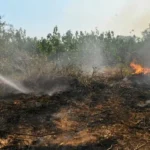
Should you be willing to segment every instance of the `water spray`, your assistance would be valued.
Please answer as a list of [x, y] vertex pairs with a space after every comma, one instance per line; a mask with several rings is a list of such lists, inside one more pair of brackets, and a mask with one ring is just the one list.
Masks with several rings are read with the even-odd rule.
[[0, 81], [1, 81], [10, 87], [22, 93], [26, 94], [30, 92], [29, 90], [22, 85], [20, 84], [22, 83], [16, 83], [7, 78], [2, 76], [1, 74], [0, 77]]

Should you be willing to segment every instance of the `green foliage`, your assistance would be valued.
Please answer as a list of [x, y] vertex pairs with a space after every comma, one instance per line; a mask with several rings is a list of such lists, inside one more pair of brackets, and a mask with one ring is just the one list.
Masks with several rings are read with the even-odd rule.
[[[53, 32], [48, 34], [46, 38], [42, 38], [40, 39], [28, 37], [26, 35], [26, 31], [20, 28], [19, 30], [14, 29], [12, 25], [10, 25], [3, 21], [0, 16], [0, 58], [4, 58], [6, 53], [12, 55], [14, 51], [26, 51], [32, 54], [34, 53], [43, 55], [48, 56], [54, 56], [59, 61], [64, 51], [67, 55], [67, 60], [72, 60], [77, 61], [79, 56], [82, 60], [85, 54], [91, 55], [97, 52], [101, 52], [98, 54], [102, 56], [107, 63], [107, 65], [123, 64], [127, 64], [132, 60], [128, 59], [134, 57], [135, 53], [145, 45], [146, 43], [150, 43], [150, 31], [150, 27], [143, 32], [143, 38], [138, 38], [134, 36], [128, 36], [130, 37], [122, 36], [115, 36], [114, 31], [109, 31], [104, 33], [100, 33], [97, 28], [95, 31], [91, 31], [91, 33], [84, 32], [80, 31], [76, 31], [75, 34], [69, 30], [63, 35], [60, 34], [57, 26], [54, 27]], [[71, 53], [75, 53], [77, 55], [72, 55]], [[148, 46], [150, 49], [150, 44]]]

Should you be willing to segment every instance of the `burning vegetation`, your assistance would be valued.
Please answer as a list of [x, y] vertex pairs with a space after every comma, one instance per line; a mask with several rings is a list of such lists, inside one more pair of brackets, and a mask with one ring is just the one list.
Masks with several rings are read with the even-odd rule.
[[[136, 55], [146, 62], [148, 62], [147, 55], [140, 55], [141, 48], [149, 43], [150, 32], [143, 33], [143, 39], [139, 39], [135, 37], [128, 38], [124, 40], [118, 36], [115, 36], [113, 32], [108, 32], [100, 34], [97, 32], [88, 33], [78, 32], [74, 36], [69, 30], [65, 35], [61, 36], [55, 26], [53, 34], [48, 34], [47, 38], [39, 39], [26, 37], [25, 33], [20, 30], [12, 30], [5, 31], [5, 28], [0, 28], [3, 29], [0, 40], [0, 54], [0, 67], [1, 71], [0, 76], [0, 148], [5, 150], [16, 149], [41, 149], [65, 150], [80, 149], [93, 150], [97, 149], [104, 150], [132, 149], [137, 150], [148, 150], [150, 146], [150, 68], [142, 66], [140, 62], [132, 62], [130, 58], [136, 58]], [[0, 22], [1, 27], [5, 26], [5, 23]], [[8, 51], [13, 47], [14, 51]], [[145, 47], [145, 52], [148, 52]], [[5, 35], [11, 35], [10, 37]]]
[[139, 64], [137, 64], [133, 62], [130, 64], [130, 65], [134, 71], [134, 74], [150, 74], [150, 68], [146, 68]]

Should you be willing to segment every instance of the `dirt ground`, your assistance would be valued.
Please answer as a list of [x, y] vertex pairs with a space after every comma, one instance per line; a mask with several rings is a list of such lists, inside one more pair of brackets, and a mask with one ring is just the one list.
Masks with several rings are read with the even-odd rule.
[[70, 91], [65, 92], [51, 96], [44, 95], [40, 96], [36, 96], [32, 94], [27, 95], [21, 94], [11, 95], [7, 97], [1, 97], [0, 104], [0, 148], [6, 150], [22, 149], [29, 150], [37, 149], [42, 150], [48, 149], [57, 150], [97, 150], [150, 150], [150, 87], [145, 80], [141, 80], [141, 77], [132, 77], [124, 80], [120, 79], [116, 80], [114, 79], [108, 80], [104, 79], [92, 81], [86, 85], [82, 84], [78, 81], [74, 82]]

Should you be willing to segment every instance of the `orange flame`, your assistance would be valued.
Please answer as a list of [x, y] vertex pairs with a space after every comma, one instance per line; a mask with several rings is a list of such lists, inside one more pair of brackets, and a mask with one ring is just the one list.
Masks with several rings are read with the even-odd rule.
[[135, 72], [133, 73], [136, 74], [143, 74], [141, 73], [145, 74], [149, 74], [150, 72], [150, 68], [145, 68], [141, 65], [139, 64], [135, 64], [133, 61], [130, 65]]

